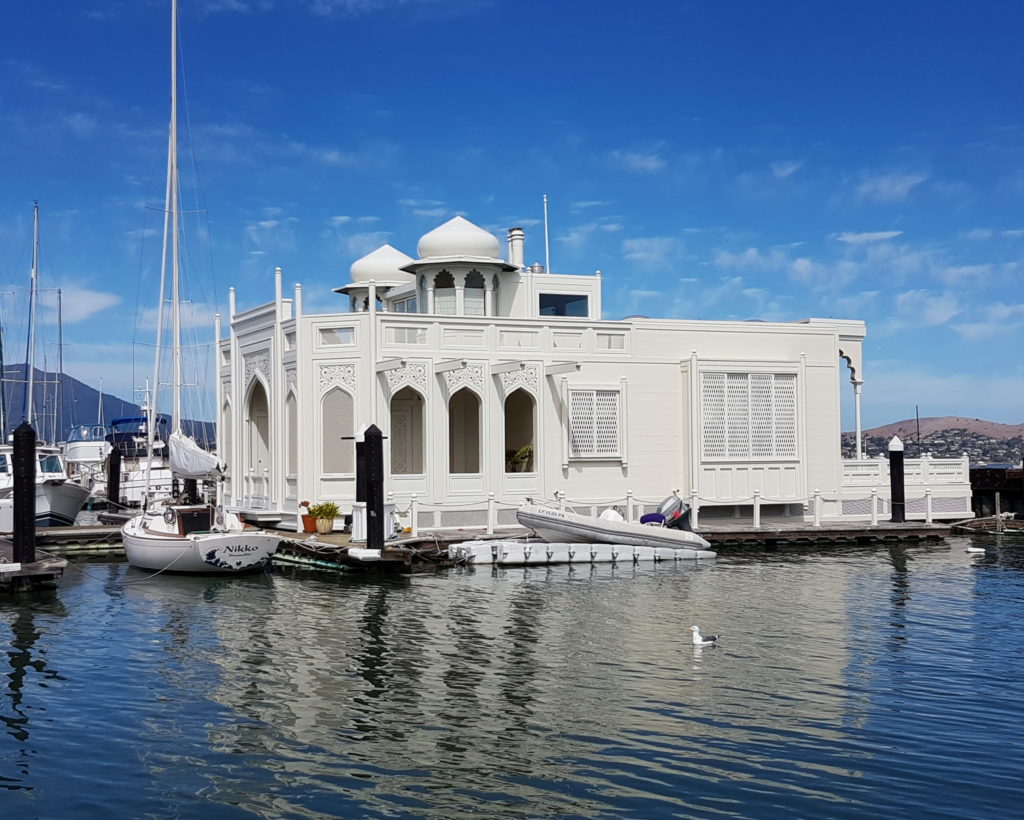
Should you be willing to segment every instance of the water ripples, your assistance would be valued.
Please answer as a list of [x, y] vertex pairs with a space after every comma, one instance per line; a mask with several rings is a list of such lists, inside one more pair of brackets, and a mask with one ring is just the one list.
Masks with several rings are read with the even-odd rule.
[[[0, 604], [0, 629], [8, 629], [4, 693], [0, 701], [0, 786], [15, 815], [227, 817], [521, 817], [908, 816], [978, 817], [1012, 813], [1022, 796], [1017, 745], [1024, 645], [1016, 626], [1024, 583], [1022, 549], [1004, 546], [970, 557], [958, 540], [934, 548], [726, 555], [713, 563], [678, 567], [570, 567], [450, 572], [382, 580], [290, 571], [244, 579], [161, 578], [150, 580], [117, 562], [77, 563], [57, 593]], [[724, 635], [719, 647], [693, 648], [688, 641], [691, 622]], [[985, 771], [983, 779], [964, 778], [964, 765]]]

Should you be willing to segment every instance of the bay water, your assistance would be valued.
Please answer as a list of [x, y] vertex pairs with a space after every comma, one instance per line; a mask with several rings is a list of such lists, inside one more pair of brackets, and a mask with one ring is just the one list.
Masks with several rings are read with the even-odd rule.
[[[1024, 630], [1024, 544], [954, 538], [938, 544], [815, 551], [727, 552], [714, 561], [668, 565], [456, 569], [391, 578], [284, 569], [242, 578], [155, 576], [129, 568], [119, 554], [73, 559], [58, 589], [0, 599], [0, 812], [12, 818], [333, 818], [1004, 817], [1024, 814]], [[722, 636], [717, 647], [693, 648], [689, 626]]]

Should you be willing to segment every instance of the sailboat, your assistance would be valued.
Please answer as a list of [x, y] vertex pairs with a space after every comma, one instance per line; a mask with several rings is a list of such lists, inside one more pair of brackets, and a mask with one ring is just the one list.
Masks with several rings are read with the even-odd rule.
[[[147, 570], [192, 573], [235, 573], [259, 570], [270, 560], [280, 544], [280, 536], [245, 525], [238, 516], [217, 503], [202, 503], [187, 489], [184, 497], [149, 506], [122, 526], [122, 538], [128, 561], [133, 566]], [[181, 306], [179, 244], [180, 212], [177, 144], [177, 0], [171, 1], [171, 97], [164, 227], [163, 264], [166, 274], [170, 250], [171, 363], [172, 375], [171, 391], [172, 409], [168, 451], [171, 471], [189, 487], [200, 479], [217, 479], [221, 472], [218, 458], [201, 447], [182, 430]], [[154, 385], [158, 393], [160, 384], [160, 347], [163, 340], [163, 320], [164, 284], [168, 277], [164, 274], [161, 278], [161, 308], [158, 322]], [[150, 418], [149, 437], [153, 437], [155, 425]], [[154, 399], [149, 415], [155, 416], [156, 403]]]
[[[36, 526], [57, 526], [72, 525], [90, 494], [89, 488], [68, 479], [58, 446], [38, 442], [36, 446], [35, 519]], [[38, 300], [39, 234], [39, 205], [35, 202], [33, 212], [33, 245], [29, 315], [29, 326], [26, 361], [26, 386], [24, 406], [25, 419], [34, 426], [37, 422], [34, 409], [35, 375], [35, 317]], [[13, 444], [0, 442], [0, 533], [12, 533], [14, 514]]]

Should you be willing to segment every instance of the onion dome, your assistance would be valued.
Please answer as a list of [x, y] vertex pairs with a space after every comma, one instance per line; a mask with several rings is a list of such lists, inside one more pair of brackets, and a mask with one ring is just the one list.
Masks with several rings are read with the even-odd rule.
[[492, 234], [460, 216], [457, 216], [422, 236], [417, 247], [420, 259], [467, 257], [493, 259], [500, 259], [501, 247], [499, 240]]
[[378, 283], [399, 284], [414, 281], [414, 277], [400, 269], [415, 260], [389, 244], [385, 244], [375, 250], [355, 261], [350, 268], [351, 280], [352, 284], [367, 283], [372, 280]]

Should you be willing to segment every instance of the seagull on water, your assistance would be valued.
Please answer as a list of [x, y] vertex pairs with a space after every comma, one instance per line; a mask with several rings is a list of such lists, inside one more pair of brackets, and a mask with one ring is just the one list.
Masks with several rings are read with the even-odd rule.
[[692, 633], [692, 642], [694, 646], [712, 646], [716, 645], [719, 635], [707, 636], [702, 636], [698, 626], [695, 625], [690, 628]]

